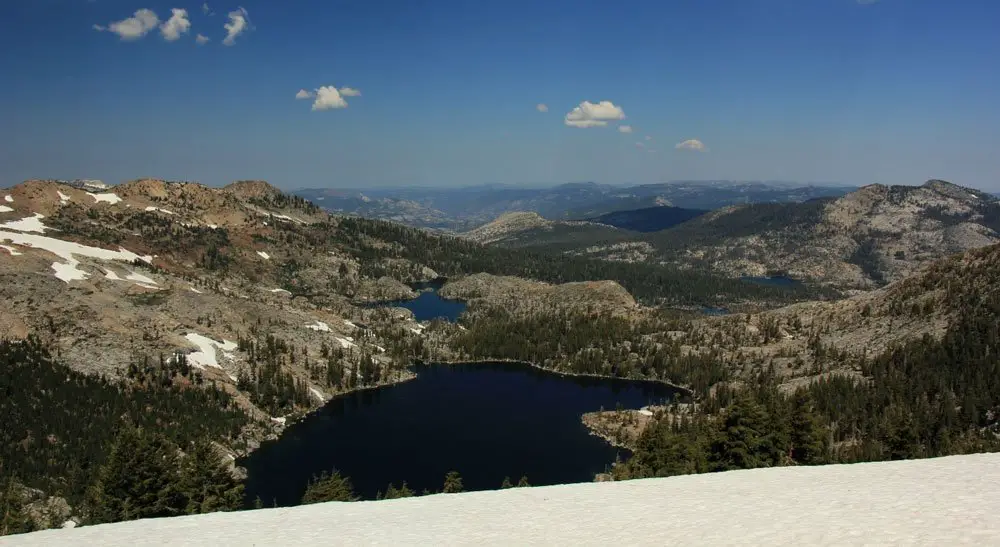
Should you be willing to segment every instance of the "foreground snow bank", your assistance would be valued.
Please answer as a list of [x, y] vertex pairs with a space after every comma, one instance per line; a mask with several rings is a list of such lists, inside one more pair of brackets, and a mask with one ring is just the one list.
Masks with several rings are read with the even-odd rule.
[[1000, 544], [1000, 497], [994, 489], [1000, 478], [1000, 453], [897, 462], [812, 467], [778, 468], [611, 483], [592, 483], [432, 496], [378, 502], [338, 503], [130, 522], [65, 530], [53, 530], [3, 538], [6, 545], [275, 545], [363, 544], [406, 545], [462, 544], [467, 545], [671, 545], [811, 545], [906, 544], [911, 545]]

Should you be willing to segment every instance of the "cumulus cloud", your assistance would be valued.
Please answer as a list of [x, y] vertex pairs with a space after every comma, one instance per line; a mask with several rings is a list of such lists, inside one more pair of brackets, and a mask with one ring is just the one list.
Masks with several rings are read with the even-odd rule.
[[697, 151], [702, 152], [707, 150], [704, 144], [700, 141], [696, 139], [691, 139], [678, 143], [675, 147], [676, 149], [685, 150]]
[[195, 40], [198, 45], [203, 45], [211, 40], [210, 39], [210, 38], [201, 34], [197, 34]]
[[618, 131], [621, 133], [632, 133], [633, 129], [630, 125], [622, 125], [618, 127]]
[[160, 32], [164, 39], [168, 41], [177, 41], [181, 36], [189, 31], [191, 24], [185, 9], [174, 8], [171, 10], [172, 16], [160, 26]]
[[620, 107], [615, 105], [610, 101], [602, 101], [596, 104], [588, 101], [583, 101], [582, 103], [566, 114], [564, 122], [568, 126], [583, 128], [607, 126], [608, 121], [620, 120], [625, 118], [625, 114]]
[[315, 94], [304, 89], [301, 89], [296, 93], [295, 98], [298, 99], [305, 99], [312, 98]]
[[541, 104], [536, 105], [536, 110], [539, 112], [544, 112], [542, 113], [548, 112], [548, 106], [545, 104], [539, 103]]
[[250, 24], [247, 10], [239, 6], [238, 9], [228, 13], [229, 22], [223, 25], [228, 34], [223, 41], [224, 45], [229, 46], [233, 45], [237, 37], [242, 34], [248, 29]]
[[348, 87], [343, 87], [338, 90], [341, 96], [347, 97], [360, 96], [361, 94], [360, 90]]
[[123, 40], [128, 41], [140, 39], [156, 27], [159, 22], [158, 16], [152, 10], [146, 9], [140, 9], [135, 12], [133, 16], [119, 21], [110, 23], [106, 28], [99, 25], [93, 26], [97, 30], [106, 30], [117, 35]]
[[333, 86], [324, 86], [316, 89], [315, 100], [312, 106], [312, 111], [320, 111], [334, 109], [346, 108], [348, 105], [341, 94], [338, 89]]
[[203, 14], [208, 15], [210, 16], [215, 14], [210, 8], [206, 1], [202, 6], [201, 9]]

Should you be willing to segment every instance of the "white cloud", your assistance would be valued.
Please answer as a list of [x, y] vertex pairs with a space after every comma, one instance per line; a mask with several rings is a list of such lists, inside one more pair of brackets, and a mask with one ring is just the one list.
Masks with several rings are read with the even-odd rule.
[[164, 39], [168, 41], [177, 41], [181, 36], [189, 31], [191, 24], [187, 16], [187, 12], [185, 9], [173, 8], [171, 18], [160, 26], [160, 31]]
[[211, 10], [209, 6], [206, 1], [202, 6], [201, 9], [203, 14], [208, 15], [214, 15], [215, 13], [211, 11]]
[[106, 30], [106, 27], [103, 26], [98, 24], [95, 24], [91, 27], [95, 30], [100, 32]]
[[654, 140], [653, 139], [653, 137], [648, 135], [646, 137], [645, 135], [645, 140], [648, 141]]
[[361, 94], [360, 90], [348, 87], [339, 88], [339, 92], [342, 96], [347, 97], [360, 96]]
[[632, 133], [633, 129], [630, 125], [622, 125], [618, 127], [618, 131], [621, 133]]
[[197, 34], [195, 40], [198, 45], [203, 45], [211, 40], [210, 39], [210, 38], [201, 34]]
[[625, 119], [625, 115], [623, 111], [620, 107], [615, 105], [610, 101], [602, 101], [597, 104], [585, 101], [566, 114], [564, 122], [568, 126], [583, 128], [606, 126], [608, 121]]
[[343, 98], [340, 92], [333, 86], [323, 86], [316, 90], [315, 100], [312, 106], [312, 111], [318, 111], [345, 108], [349, 105]]
[[690, 139], [677, 144], [675, 147], [676, 149], [698, 151], [702, 152], [707, 150], [704, 144], [700, 141], [696, 139]]
[[304, 89], [301, 89], [296, 93], [295, 98], [298, 99], [305, 99], [312, 98], [315, 94]]
[[223, 25], [228, 34], [223, 41], [223, 45], [230, 46], [235, 43], [235, 39], [249, 28], [249, 21], [247, 9], [240, 7], [236, 10], [228, 13], [229, 22]]
[[545, 104], [541, 104], [536, 105], [536, 110], [539, 112], [548, 112], [548, 106]]
[[107, 30], [117, 35], [123, 40], [129, 41], [141, 38], [156, 27], [159, 22], [158, 16], [152, 10], [146, 9], [140, 9], [135, 12], [133, 16], [120, 21], [109, 23]]

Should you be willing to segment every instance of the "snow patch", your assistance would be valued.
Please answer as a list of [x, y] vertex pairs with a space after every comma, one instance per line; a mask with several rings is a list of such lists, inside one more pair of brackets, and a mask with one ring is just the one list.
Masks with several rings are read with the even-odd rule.
[[108, 269], [104, 269], [105, 274], [105, 278], [108, 279], [118, 281], [124, 280], [122, 278], [117, 275], [117, 273], [112, 270]]
[[154, 285], [154, 286], [159, 284], [156, 281], [142, 274], [133, 271], [126, 275], [126, 279], [129, 280], [134, 281], [140, 284]]
[[189, 287], [189, 290], [192, 292], [199, 294], [203, 294], [203, 292], [199, 290], [194, 287]]
[[95, 203], [100, 202], [105, 202], [113, 205], [118, 203], [122, 201], [122, 199], [114, 193], [102, 193], [98, 194], [87, 192], [87, 196], [88, 195], [95, 199]]
[[0, 205], [0, 213], [12, 212], [15, 210], [10, 207], [4, 205]]
[[19, 256], [23, 254], [18, 251], [10, 246], [4, 245], [0, 245], [0, 248], [2, 248], [6, 250], [11, 256]]
[[306, 224], [306, 222], [296, 218], [291, 217], [286, 215], [273, 213], [272, 211], [268, 213], [271, 217], [279, 219], [300, 224]]
[[62, 192], [57, 190], [57, 194], [60, 199], [61, 204], [64, 204], [70, 201], [70, 196], [62, 193]]
[[270, 256], [266, 252], [262, 251], [257, 251], [257, 254], [266, 260], [270, 260]]
[[216, 349], [221, 349], [226, 352], [230, 352], [236, 350], [238, 346], [235, 342], [224, 340], [220, 342], [214, 340], [196, 333], [188, 333], [184, 337], [199, 348], [199, 351], [194, 352], [187, 354], [187, 362], [193, 366], [203, 369], [210, 366], [217, 368], [221, 368], [217, 360]]
[[310, 392], [319, 400], [322, 402], [325, 402], [326, 398], [321, 392], [314, 388], [310, 388]]
[[357, 328], [357, 325], [348, 320], [344, 320], [344, 324], [349, 327], [352, 328]]
[[27, 217], [7, 222], [1, 225], [0, 224], [0, 229], [7, 229], [22, 232], [32, 232], [43, 233], [47, 230], [54, 230], [44, 225], [40, 220], [46, 216], [35, 212], [33, 217]]
[[175, 213], [171, 211], [164, 209], [152, 206], [147, 206], [145, 209], [146, 212], [152, 212], [156, 211], [161, 212], [168, 215], [175, 215]]
[[74, 257], [81, 256], [103, 260], [115, 260], [129, 262], [139, 259], [149, 262], [152, 257], [143, 257], [119, 247], [118, 251], [92, 247], [73, 242], [69, 242], [45, 236], [15, 232], [7, 232], [0, 230], [0, 241], [9, 241], [15, 244], [29, 247], [38, 248], [50, 252], [63, 259], [63, 263], [54, 263], [52, 267], [57, 278], [66, 281], [86, 279], [88, 274], [77, 268], [79, 261]]
[[4, 200], [8, 203], [13, 203], [14, 201], [13, 197], [10, 195], [5, 195]]
[[76, 280], [83, 280], [87, 278], [88, 274], [77, 268], [79, 262], [72, 259], [65, 263], [55, 262], [52, 265], [55, 277], [67, 283]]
[[597, 482], [436, 495], [375, 502], [333, 502], [289, 507], [140, 520], [66, 530], [50, 530], [4, 537], [5, 546], [24, 547], [63, 545], [89, 545], [142, 547], [167, 544], [218, 547], [258, 544], [309, 545], [336, 543], [346, 545], [549, 545], [900, 545], [1000, 545], [1000, 498], [994, 490], [1000, 478], [1000, 454], [976, 454], [929, 459], [843, 465], [781, 467], [614, 482]]
[[340, 337], [333, 337], [338, 341], [343, 349], [347, 349], [356, 346], [356, 344], [350, 341]]
[[286, 423], [286, 419], [283, 415], [282, 417], [271, 417], [271, 420], [276, 423], [280, 424], [284, 424]]
[[315, 331], [322, 332], [330, 332], [331, 330], [328, 324], [321, 321], [317, 321], [313, 324], [307, 324], [306, 327]]
[[283, 293], [292, 294], [288, 290], [280, 288], [276, 288], [274, 289], [270, 289], [269, 292], [274, 293]]

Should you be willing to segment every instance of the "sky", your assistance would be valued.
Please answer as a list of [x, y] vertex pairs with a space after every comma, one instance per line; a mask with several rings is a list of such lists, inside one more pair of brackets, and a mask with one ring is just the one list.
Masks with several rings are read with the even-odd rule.
[[265, 179], [280, 187], [462, 186], [489, 183], [537, 185], [587, 181], [616, 184], [695, 180], [774, 180], [855, 184], [917, 184], [934, 177], [986, 190], [1000, 191], [1000, 0], [625, 0], [621, 2], [550, 0], [214, 0], [209, 2], [142, 0], [6, 0], [0, 3], [0, 187], [31, 178], [93, 178], [115, 183], [146, 176], [219, 185], [240, 179]]

